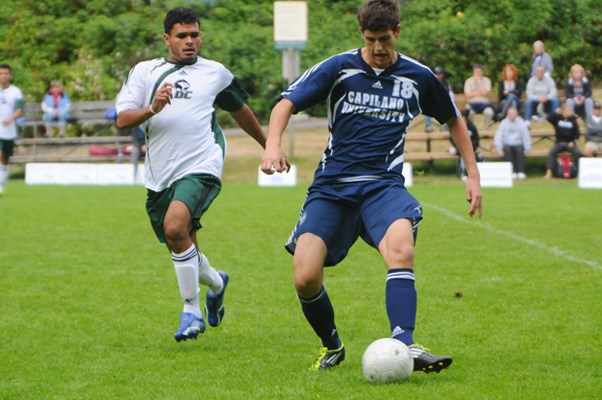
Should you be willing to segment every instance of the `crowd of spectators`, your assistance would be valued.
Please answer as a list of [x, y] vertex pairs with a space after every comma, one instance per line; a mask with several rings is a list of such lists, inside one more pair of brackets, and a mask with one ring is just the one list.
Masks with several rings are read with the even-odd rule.
[[[553, 60], [550, 54], [546, 52], [543, 42], [538, 40], [533, 43], [533, 55], [529, 71], [529, 76], [521, 80], [518, 67], [513, 64], [507, 64], [503, 67], [497, 85], [497, 102], [494, 102], [492, 80], [485, 75], [484, 68], [481, 64], [473, 65], [472, 74], [464, 81], [465, 111], [474, 130], [474, 116], [482, 113], [482, 129], [487, 130], [494, 124], [499, 122], [491, 149], [513, 164], [513, 179], [525, 179], [525, 154], [531, 148], [530, 131], [532, 122], [548, 122], [554, 130], [555, 139], [546, 161], [546, 178], [553, 176], [553, 172], [559, 156], [571, 155], [576, 166], [580, 156], [594, 157], [602, 154], [602, 106], [593, 97], [592, 84], [587, 76], [585, 68], [579, 64], [572, 65], [566, 77], [558, 82], [553, 79], [554, 67]], [[434, 71], [453, 97], [453, 91], [441, 67], [436, 67]], [[585, 143], [583, 152], [579, 149], [580, 127], [585, 128]], [[425, 125], [425, 132], [433, 132], [432, 122], [428, 116]], [[558, 87], [563, 88], [563, 92], [559, 92]]]

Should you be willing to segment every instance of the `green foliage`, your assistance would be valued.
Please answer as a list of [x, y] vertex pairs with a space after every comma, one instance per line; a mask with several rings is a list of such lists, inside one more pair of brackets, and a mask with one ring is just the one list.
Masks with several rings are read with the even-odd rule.
[[[116, 2], [111, 0], [4, 0], [0, 9], [0, 61], [10, 63], [14, 68], [15, 83], [23, 89], [29, 102], [38, 102], [51, 79], [62, 79], [75, 101], [114, 98], [130, 68], [141, 60], [164, 56], [166, 52], [162, 39], [162, 21], [166, 10], [183, 3], [173, 0], [129, 0]], [[554, 77], [561, 86], [572, 64], [581, 63], [596, 83], [602, 70], [602, 10], [596, 0], [526, 0], [474, 1], [400, 0], [402, 15], [399, 51], [429, 66], [442, 65], [451, 74], [451, 83], [457, 91], [470, 74], [472, 64], [479, 62], [485, 66], [486, 74], [496, 82], [504, 63], [517, 64], [524, 80], [528, 74], [534, 40], [543, 40], [555, 63]], [[273, 0], [189, 0], [184, 3], [199, 12], [204, 36], [203, 55], [221, 62], [233, 71], [251, 94], [250, 104], [264, 123], [278, 94], [286, 85], [281, 72], [281, 53], [273, 48]], [[362, 0], [310, 0], [309, 4], [309, 36], [307, 49], [301, 52], [301, 68], [306, 69], [331, 55], [363, 45], [357, 30], [356, 12]], [[220, 120], [229, 121], [221, 115]]]
[[437, 0], [406, 1], [402, 9], [402, 31], [399, 43], [400, 50], [430, 66], [441, 65], [450, 73], [450, 79], [456, 91], [461, 90], [464, 80], [471, 75], [471, 66], [476, 63], [484, 64], [486, 74], [495, 82], [500, 78], [501, 70], [506, 63], [516, 64], [522, 78], [525, 82], [530, 72], [532, 52], [532, 43], [536, 40], [542, 40], [553, 59], [555, 66], [554, 77], [559, 85], [563, 85], [572, 64], [581, 63], [595, 81], [602, 71], [602, 56], [598, 50], [601, 44], [600, 32], [602, 28], [602, 11], [594, 0], [576, 0], [568, 2], [561, 0], [547, 0], [457, 1], [441, 2]]

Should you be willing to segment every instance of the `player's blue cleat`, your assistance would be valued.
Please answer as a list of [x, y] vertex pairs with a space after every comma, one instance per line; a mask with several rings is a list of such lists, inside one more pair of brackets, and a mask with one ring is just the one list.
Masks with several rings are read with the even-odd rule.
[[180, 313], [180, 323], [179, 328], [174, 337], [177, 342], [184, 341], [190, 339], [196, 339], [198, 335], [203, 333], [205, 331], [206, 327], [205, 323], [202, 317], [200, 318], [191, 313], [185, 312]]
[[213, 327], [217, 327], [221, 322], [223, 318], [225, 311], [223, 304], [224, 294], [229, 281], [229, 276], [226, 272], [222, 271], [218, 271], [223, 280], [223, 287], [221, 291], [217, 295], [213, 295], [208, 289], [206, 296], [205, 310], [206, 312], [208, 323]]

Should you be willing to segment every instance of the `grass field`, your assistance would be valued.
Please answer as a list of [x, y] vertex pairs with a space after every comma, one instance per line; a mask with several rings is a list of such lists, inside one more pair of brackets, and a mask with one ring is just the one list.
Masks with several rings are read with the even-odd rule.
[[212, 263], [230, 272], [232, 278], [226, 298], [227, 312], [222, 326], [210, 329], [195, 342], [176, 343], [173, 339], [181, 306], [176, 280], [167, 250], [154, 239], [143, 208], [145, 193], [143, 187], [87, 187], [27, 186], [17, 179], [9, 182], [6, 195], [0, 199], [0, 399], [443, 399], [595, 399], [602, 394], [602, 275], [601, 191], [577, 189], [575, 181], [542, 182], [534, 179], [510, 189], [485, 189], [485, 215], [481, 221], [467, 218], [462, 185], [457, 180], [417, 178], [411, 192], [423, 203], [425, 214], [417, 245], [417, 280], [419, 307], [416, 339], [436, 353], [453, 355], [454, 364], [440, 375], [415, 373], [406, 384], [370, 385], [361, 376], [361, 355], [371, 341], [389, 335], [384, 305], [385, 270], [376, 252], [359, 242], [340, 266], [327, 270], [326, 284], [337, 313], [337, 323], [348, 350], [347, 360], [331, 373], [312, 373], [307, 370], [320, 345], [303, 317], [293, 291], [291, 258], [281, 247], [295, 222], [304, 197], [305, 185], [289, 188], [259, 188], [252, 184], [228, 183], [204, 219], [199, 241]]

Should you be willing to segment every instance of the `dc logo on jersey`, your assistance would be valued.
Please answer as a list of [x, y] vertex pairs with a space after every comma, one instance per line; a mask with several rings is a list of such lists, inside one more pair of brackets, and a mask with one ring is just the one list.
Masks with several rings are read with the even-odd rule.
[[186, 80], [182, 79], [175, 82], [175, 91], [174, 98], [190, 99], [192, 96], [192, 91], [189, 90], [191, 85]]

